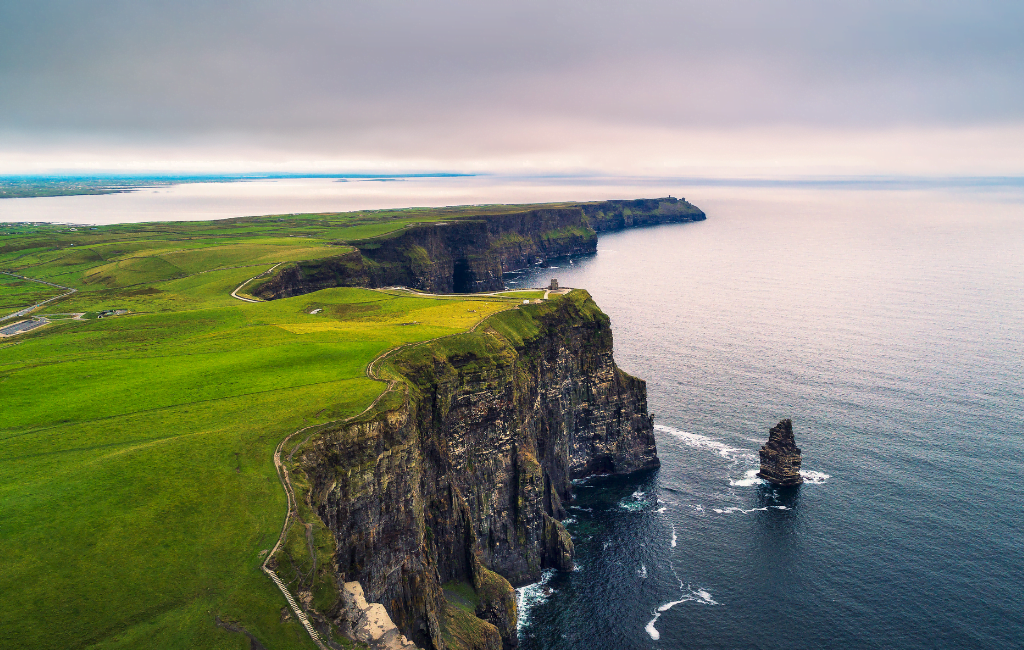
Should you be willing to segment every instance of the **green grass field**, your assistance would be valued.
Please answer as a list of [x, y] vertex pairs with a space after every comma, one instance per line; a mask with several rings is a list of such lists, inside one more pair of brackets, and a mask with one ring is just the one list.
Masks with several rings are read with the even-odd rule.
[[[365, 377], [371, 359], [394, 346], [463, 332], [490, 314], [521, 304], [520, 297], [429, 298], [359, 289], [333, 289], [272, 302], [245, 303], [229, 296], [234, 287], [278, 261], [308, 259], [346, 249], [338, 237], [345, 228], [385, 230], [428, 217], [415, 211], [400, 218], [389, 212], [377, 222], [355, 223], [367, 214], [275, 218], [70, 230], [65, 226], [22, 226], [0, 240], [0, 268], [78, 288], [79, 292], [42, 309], [41, 313], [131, 310], [123, 316], [58, 321], [39, 330], [0, 341], [0, 618], [0, 648], [247, 648], [248, 638], [215, 625], [215, 616], [242, 626], [269, 648], [314, 648], [299, 622], [281, 617], [286, 600], [258, 566], [281, 532], [286, 500], [271, 460], [275, 446], [295, 429], [357, 415], [381, 393], [385, 384]], [[0, 283], [0, 296], [13, 310], [35, 300], [32, 286]], [[317, 235], [295, 240], [298, 232]]]

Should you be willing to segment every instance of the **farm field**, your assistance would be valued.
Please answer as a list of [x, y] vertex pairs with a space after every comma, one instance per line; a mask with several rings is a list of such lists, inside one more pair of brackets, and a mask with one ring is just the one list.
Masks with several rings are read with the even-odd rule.
[[[464, 332], [491, 314], [522, 303], [518, 297], [427, 297], [351, 288], [331, 289], [271, 302], [246, 303], [229, 296], [240, 283], [281, 261], [309, 259], [346, 250], [341, 231], [354, 227], [361, 238], [372, 227], [382, 231], [427, 218], [417, 213], [400, 216], [381, 218], [342, 216], [337, 226], [320, 215], [184, 224], [155, 224], [71, 230], [66, 226], [9, 226], [0, 240], [0, 269], [77, 288], [78, 293], [46, 306], [37, 313], [86, 313], [84, 320], [57, 319], [45, 327], [0, 341], [0, 527], [0, 644], [5, 648], [247, 648], [247, 636], [218, 626], [217, 620], [243, 627], [269, 648], [314, 648], [303, 627], [287, 613], [284, 597], [259, 567], [281, 532], [287, 501], [271, 459], [277, 443], [297, 429], [360, 414], [386, 386], [366, 376], [368, 362], [394, 346]], [[7, 287], [0, 293], [15, 310], [28, 295]]]

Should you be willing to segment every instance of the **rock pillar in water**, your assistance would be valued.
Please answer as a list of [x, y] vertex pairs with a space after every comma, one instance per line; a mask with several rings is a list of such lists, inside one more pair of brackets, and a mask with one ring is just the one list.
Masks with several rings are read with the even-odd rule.
[[770, 430], [769, 441], [760, 449], [760, 470], [757, 476], [777, 486], [793, 486], [801, 484], [803, 480], [800, 474], [801, 458], [801, 451], [795, 444], [791, 419], [784, 419]]

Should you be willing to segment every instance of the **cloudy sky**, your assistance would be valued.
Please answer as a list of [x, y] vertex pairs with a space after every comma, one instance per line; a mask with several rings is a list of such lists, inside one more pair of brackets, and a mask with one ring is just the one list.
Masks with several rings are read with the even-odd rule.
[[0, 2], [0, 174], [52, 171], [493, 171], [542, 173], [680, 174], [710, 176], [1024, 174], [1024, 2], [872, 1], [608, 1], [292, 0], [286, 3], [255, 0], [4, 0]]

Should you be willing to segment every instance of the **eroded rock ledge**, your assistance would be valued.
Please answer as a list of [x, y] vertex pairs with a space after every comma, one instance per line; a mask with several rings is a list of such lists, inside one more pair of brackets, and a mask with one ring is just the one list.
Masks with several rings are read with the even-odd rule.
[[[403, 398], [391, 410], [319, 435], [303, 449], [300, 465], [309, 481], [309, 502], [335, 538], [334, 569], [338, 585], [357, 581], [365, 590], [365, 600], [382, 604], [402, 635], [424, 648], [511, 648], [517, 644], [515, 595], [511, 585], [537, 581], [543, 568], [571, 569], [573, 544], [560, 520], [566, 516], [563, 504], [572, 499], [572, 479], [599, 473], [626, 473], [658, 466], [652, 420], [647, 411], [645, 383], [621, 371], [612, 359], [612, 337], [607, 318], [584, 291], [576, 290], [556, 300], [494, 315], [478, 331], [411, 348], [396, 357], [389, 368], [407, 381]], [[325, 616], [338, 624], [350, 619], [344, 598]], [[472, 599], [453, 603], [444, 591], [459, 584]]]

